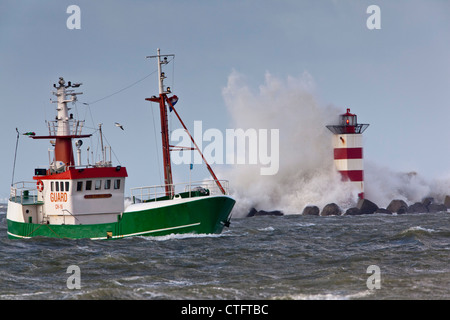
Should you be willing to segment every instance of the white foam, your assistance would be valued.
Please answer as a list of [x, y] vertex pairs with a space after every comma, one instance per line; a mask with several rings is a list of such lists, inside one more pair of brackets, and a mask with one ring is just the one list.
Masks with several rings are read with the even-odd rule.
[[184, 234], [172, 234], [161, 236], [137, 236], [140, 238], [151, 241], [159, 241], [178, 240], [182, 239], [199, 238], [214, 238], [226, 236], [226, 233], [216, 234], [202, 234], [186, 233]]
[[420, 226], [413, 226], [415, 227], [411, 227], [404, 231], [402, 232], [405, 233], [413, 231], [421, 231], [429, 233], [436, 232], [436, 230], [432, 229], [425, 228]]
[[300, 294], [288, 295], [280, 297], [274, 299], [303, 300], [342, 300], [361, 299], [369, 296], [373, 294], [373, 290], [367, 290], [359, 292], [348, 294], [335, 293], [313, 294]]
[[262, 228], [257, 229], [260, 231], [274, 231], [275, 229], [273, 227], [269, 226], [270, 227]]

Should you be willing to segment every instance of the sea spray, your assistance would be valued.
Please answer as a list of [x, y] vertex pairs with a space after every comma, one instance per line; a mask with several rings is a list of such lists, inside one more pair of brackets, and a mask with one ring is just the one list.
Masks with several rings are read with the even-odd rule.
[[409, 205], [422, 200], [426, 197], [432, 197], [436, 202], [443, 203], [446, 195], [450, 193], [450, 179], [444, 177], [440, 179], [427, 178], [416, 172], [396, 172], [388, 167], [379, 165], [370, 160], [365, 159], [365, 193], [367, 198], [376, 203], [381, 207], [387, 207], [391, 200], [396, 199], [404, 200]]
[[316, 97], [312, 77], [306, 72], [299, 77], [288, 77], [285, 81], [266, 72], [264, 84], [254, 93], [246, 83], [245, 77], [234, 70], [229, 77], [227, 86], [223, 90], [223, 96], [233, 122], [231, 128], [279, 129], [280, 134], [279, 151], [280, 168], [276, 175], [261, 176], [258, 166], [245, 164], [235, 166], [220, 174], [231, 180], [237, 202], [234, 212], [235, 216], [244, 216], [252, 206], [267, 209], [279, 209], [288, 214], [301, 212], [306, 205], [312, 204], [323, 206], [330, 202], [335, 202], [346, 208], [357, 202], [357, 192], [350, 185], [343, 183], [333, 164], [333, 154], [330, 134], [325, 126], [335, 120], [340, 112], [337, 107], [321, 105]]
[[[322, 104], [317, 97], [313, 76], [306, 72], [298, 77], [290, 76], [283, 80], [266, 72], [264, 84], [254, 91], [247, 83], [245, 76], [234, 70], [229, 76], [227, 85], [223, 90], [223, 96], [232, 120], [231, 128], [279, 129], [279, 170], [276, 175], [262, 176], [258, 165], [241, 164], [223, 169], [220, 176], [232, 181], [232, 190], [237, 202], [233, 213], [234, 217], [241, 217], [246, 215], [252, 207], [265, 210], [281, 210], [286, 214], [300, 214], [306, 205], [316, 205], [322, 208], [327, 204], [333, 202], [346, 209], [356, 205], [358, 192], [349, 185], [343, 182], [333, 163], [333, 152], [330, 133], [325, 126], [336, 121], [345, 108]], [[401, 199], [411, 204], [430, 195], [441, 203], [450, 191], [450, 179], [433, 180], [425, 178], [414, 172], [396, 172], [388, 168], [378, 165], [369, 159], [364, 159], [365, 187], [365, 197], [384, 209], [394, 199]]]

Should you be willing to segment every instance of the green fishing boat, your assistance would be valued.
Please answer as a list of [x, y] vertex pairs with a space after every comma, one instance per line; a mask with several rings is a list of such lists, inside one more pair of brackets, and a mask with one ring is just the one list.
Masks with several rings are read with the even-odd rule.
[[[49, 130], [49, 135], [25, 134], [33, 139], [49, 139], [54, 147], [53, 156], [47, 168], [36, 168], [31, 182], [12, 182], [7, 211], [7, 236], [12, 239], [26, 239], [34, 237], [108, 239], [117, 239], [134, 236], [157, 236], [186, 233], [201, 234], [219, 234], [229, 225], [231, 212], [236, 201], [228, 194], [228, 181], [218, 179], [202, 154], [203, 159], [213, 179], [208, 181], [173, 184], [170, 154], [172, 147], [169, 143], [168, 108], [174, 113], [192, 140], [194, 147], [185, 149], [201, 151], [188, 131], [174, 106], [179, 97], [171, 94], [170, 88], [164, 86], [165, 75], [162, 69], [173, 55], [161, 55], [158, 48], [156, 56], [148, 56], [157, 59], [159, 91], [159, 95], [146, 99], [159, 105], [161, 125], [164, 172], [164, 185], [156, 186], [132, 188], [129, 197], [125, 197], [125, 181], [128, 175], [125, 167], [112, 164], [112, 160], [107, 160], [105, 148], [101, 147], [103, 159], [93, 164], [81, 164], [81, 152], [82, 138], [90, 138], [92, 134], [83, 134], [84, 120], [76, 120], [69, 111], [68, 103], [76, 101], [80, 93], [74, 90], [82, 84], [67, 82], [61, 77], [58, 84], [54, 84], [57, 108], [56, 120], [47, 122]], [[75, 141], [77, 164], [74, 155], [73, 142]], [[99, 126], [100, 139], [104, 136]]]

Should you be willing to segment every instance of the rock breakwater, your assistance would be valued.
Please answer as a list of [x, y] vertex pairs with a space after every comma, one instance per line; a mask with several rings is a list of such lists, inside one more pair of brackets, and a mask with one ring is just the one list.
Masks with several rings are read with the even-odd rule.
[[[422, 201], [413, 203], [409, 205], [403, 200], [397, 199], [392, 200], [386, 208], [381, 208], [373, 202], [367, 199], [360, 199], [355, 207], [352, 207], [345, 210], [335, 203], [330, 203], [324, 206], [321, 211], [317, 205], [310, 205], [305, 207], [302, 212], [302, 215], [329, 216], [352, 215], [385, 214], [391, 215], [410, 214], [418, 214], [442, 212], [447, 212], [450, 207], [450, 196], [446, 196], [444, 202], [445, 203], [438, 203], [431, 197], [425, 197]], [[284, 215], [282, 211], [277, 210], [271, 211], [257, 210], [253, 207], [246, 216], [249, 217], [264, 215], [275, 215], [277, 216]]]

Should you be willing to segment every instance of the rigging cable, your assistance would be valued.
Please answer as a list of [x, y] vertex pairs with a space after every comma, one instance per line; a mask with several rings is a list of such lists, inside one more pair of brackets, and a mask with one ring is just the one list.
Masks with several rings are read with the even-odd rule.
[[15, 151], [14, 160], [12, 176], [11, 186], [13, 186], [14, 182], [15, 167], [16, 163], [16, 159], [18, 146], [19, 138], [20, 135], [18, 129], [16, 128], [17, 135], [16, 142]]
[[82, 103], [85, 105], [91, 105], [106, 99], [111, 97], [128, 89], [139, 83], [146, 79], [158, 71], [156, 70], [154, 70], [154, 71], [144, 77], [125, 87], [115, 92], [95, 101], [87, 103]]
[[[158, 146], [156, 130], [155, 120], [153, 108], [150, 108], [152, 113], [152, 117], [154, 133], [155, 142], [156, 150], [157, 154], [158, 168], [162, 168], [162, 167], [160, 163], [159, 149]], [[163, 182], [161, 174], [160, 169], [157, 170], [159, 175], [160, 181], [161, 186], [163, 184], [162, 182], [162, 180]]]
[[[155, 70], [150, 73], [144, 77], [121, 89], [117, 91], [102, 98], [95, 100], [96, 101], [85, 103], [84, 101], [82, 104], [87, 106], [88, 107], [86, 111], [86, 113], [89, 111], [92, 123], [93, 125], [94, 123], [93, 118], [90, 106], [96, 103], [104, 100], [122, 92], [130, 88], [146, 79], [157, 72], [157, 70]], [[156, 127], [154, 121], [155, 120], [153, 112], [153, 108], [151, 108], [152, 112], [152, 113], [154, 133], [155, 140], [156, 138]], [[162, 181], [161, 173], [158, 169], [158, 172], [160, 177], [160, 181]], [[120, 162], [117, 157], [113, 150], [112, 152], [120, 164]], [[158, 160], [159, 163], [159, 156], [157, 156]], [[172, 72], [174, 76], [174, 69]], [[159, 154], [158, 150], [157, 148], [157, 153]], [[85, 117], [86, 119], [86, 115], [85, 113]]]

